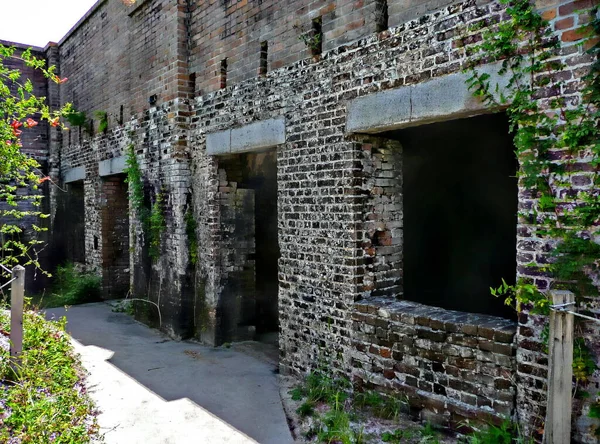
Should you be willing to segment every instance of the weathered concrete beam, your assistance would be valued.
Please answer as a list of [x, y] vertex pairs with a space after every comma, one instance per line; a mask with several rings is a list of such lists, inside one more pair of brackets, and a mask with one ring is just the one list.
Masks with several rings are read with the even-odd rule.
[[79, 167], [71, 168], [64, 173], [64, 183], [69, 183], [85, 179], [85, 169], [84, 165]]
[[113, 158], [98, 162], [99, 176], [105, 176], [117, 174], [124, 173], [126, 166], [126, 156], [121, 156], [119, 157]]
[[[422, 83], [373, 94], [358, 98], [349, 102], [346, 130], [349, 133], [374, 133], [440, 121], [472, 116], [489, 112], [489, 108], [469, 90], [466, 81], [472, 74], [459, 72], [444, 76]], [[509, 75], [499, 76], [500, 64], [491, 64], [477, 70], [490, 75], [489, 82], [493, 90], [497, 83], [502, 91], [508, 84]]]
[[207, 134], [206, 145], [206, 151], [208, 155], [231, 154], [246, 152], [258, 151], [285, 143], [286, 138], [285, 133], [285, 119], [282, 117], [257, 122], [233, 129]]

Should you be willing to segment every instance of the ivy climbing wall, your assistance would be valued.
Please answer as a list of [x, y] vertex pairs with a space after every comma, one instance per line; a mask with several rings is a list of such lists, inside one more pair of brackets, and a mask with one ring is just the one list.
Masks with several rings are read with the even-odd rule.
[[[68, 82], [60, 90], [62, 101], [73, 100], [90, 118], [94, 111], [108, 111], [108, 131], [98, 135], [98, 121], [52, 138], [51, 169], [63, 177], [82, 167], [85, 199], [85, 248], [87, 265], [101, 270], [107, 235], [102, 229], [102, 181], [99, 163], [135, 156], [139, 170], [130, 181], [129, 230], [132, 291], [136, 297], [152, 302], [136, 304], [136, 317], [176, 337], [196, 337], [212, 345], [223, 342], [224, 299], [244, 283], [239, 271], [253, 260], [253, 245], [230, 230], [237, 209], [249, 217], [227, 161], [237, 132], [239, 152], [272, 150], [276, 155], [277, 199], [278, 279], [280, 369], [300, 376], [321, 362], [352, 376], [357, 384], [410, 394], [414, 412], [419, 418], [454, 426], [467, 419], [483, 422], [515, 417], [527, 431], [539, 436], [543, 428], [547, 364], [544, 341], [544, 318], [522, 310], [516, 322], [494, 315], [453, 311], [402, 300], [404, 264], [403, 150], [399, 142], [385, 137], [386, 131], [491, 112], [469, 93], [463, 109], [445, 112], [467, 94], [463, 74], [487, 28], [510, 19], [505, 6], [497, 1], [387, 1], [387, 23], [377, 14], [381, 1], [289, 2], [177, 2], [146, 0], [129, 9], [117, 0], [102, 1], [53, 51]], [[551, 98], [558, 94], [573, 104], [581, 99], [582, 78], [594, 60], [580, 46], [584, 37], [578, 28], [592, 19], [584, 12], [593, 6], [592, 0], [547, 0], [536, 4], [560, 46], [555, 55], [565, 66], [551, 75], [562, 80], [558, 88], [539, 88], [534, 99], [543, 110], [552, 108]], [[539, 233], [537, 220], [527, 216], [548, 203], [522, 185], [518, 192], [519, 209], [514, 274], [544, 292], [554, 284], [548, 266], [554, 242]], [[597, 401], [600, 374], [594, 369], [587, 376], [588, 398], [576, 400], [575, 440], [593, 443], [600, 423], [588, 414]], [[558, 197], [585, 190], [597, 191], [593, 158], [579, 153], [570, 175], [553, 185]], [[409, 118], [358, 130], [349, 115], [357, 100], [371, 97], [374, 104], [362, 117], [368, 122], [395, 109], [406, 108]], [[600, 331], [591, 323], [578, 325], [592, 364], [598, 364]], [[272, 120], [284, 123], [283, 141], [275, 137], [263, 144], [250, 125]], [[454, 89], [429, 87], [418, 97], [418, 86], [460, 78]], [[549, 149], [548, 156], [558, 164], [572, 154], [563, 149]], [[231, 331], [248, 323], [236, 304]], [[582, 306], [592, 314], [600, 312], [596, 299], [588, 298]], [[139, 190], [139, 208], [132, 200], [133, 183]], [[429, 102], [424, 118], [412, 115]], [[110, 32], [118, 36], [114, 44], [106, 41]]]

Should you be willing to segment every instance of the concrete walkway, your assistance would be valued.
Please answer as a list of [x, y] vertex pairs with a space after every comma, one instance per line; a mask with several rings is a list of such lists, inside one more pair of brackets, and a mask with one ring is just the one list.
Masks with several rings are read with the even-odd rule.
[[[101, 412], [98, 419], [106, 444], [127, 444], [248, 443], [281, 444], [293, 443], [283, 410], [274, 366], [242, 352], [231, 349], [211, 348], [188, 342], [177, 342], [136, 322], [124, 313], [112, 313], [110, 305], [100, 303], [73, 307], [66, 312], [69, 332], [75, 340], [75, 346], [90, 374], [88, 381], [91, 396]], [[65, 309], [48, 309], [47, 318], [65, 316]]]

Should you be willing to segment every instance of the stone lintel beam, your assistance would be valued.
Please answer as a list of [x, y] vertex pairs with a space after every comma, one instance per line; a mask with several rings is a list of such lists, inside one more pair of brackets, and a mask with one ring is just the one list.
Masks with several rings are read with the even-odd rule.
[[[446, 120], [468, 117], [493, 111], [479, 99], [473, 96], [466, 82], [471, 76], [470, 72], [457, 72], [421, 83], [381, 92], [354, 99], [348, 103], [348, 112], [346, 129], [347, 133], [375, 133]], [[504, 90], [508, 84], [509, 76], [498, 74], [502, 64], [496, 63], [478, 68], [478, 72], [489, 74], [490, 89], [494, 91], [497, 83], [500, 91]]]
[[259, 151], [285, 143], [286, 138], [285, 129], [285, 118], [278, 118], [260, 121], [236, 128], [207, 134], [206, 143], [206, 151], [208, 155], [213, 155], [234, 154], [238, 153]]
[[101, 177], [118, 174], [124, 173], [126, 166], [126, 156], [122, 156], [100, 161], [98, 165], [99, 173]]
[[64, 183], [69, 183], [77, 181], [84, 180], [85, 178], [85, 167], [83, 166], [78, 166], [80, 167], [71, 168], [65, 171], [64, 176], [63, 174]]

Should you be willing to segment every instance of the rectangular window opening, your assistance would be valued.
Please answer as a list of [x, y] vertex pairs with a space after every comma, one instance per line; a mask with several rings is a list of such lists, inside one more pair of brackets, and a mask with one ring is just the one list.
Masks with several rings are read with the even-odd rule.
[[268, 43], [267, 41], [263, 41], [260, 45], [260, 56], [259, 75], [262, 76], [266, 76], [268, 69]]
[[196, 73], [194, 72], [195, 73], [191, 73], [189, 77], [189, 86], [191, 94], [190, 94], [192, 98], [195, 96], [196, 88]]
[[225, 59], [221, 60], [220, 69], [220, 88], [223, 89], [227, 87], [227, 75], [228, 61], [226, 57]]
[[309, 41], [310, 51], [313, 56], [319, 55], [322, 53], [323, 41], [322, 21], [322, 17], [320, 16], [312, 20], [312, 28], [311, 35]]
[[[504, 278], [508, 284], [515, 284], [517, 265], [516, 251], [517, 231], [518, 191], [516, 175], [518, 167], [507, 117], [504, 112], [424, 125], [382, 133], [383, 137], [400, 142], [400, 162], [393, 163], [394, 174], [402, 191], [399, 195], [394, 190], [390, 205], [399, 205], [402, 210], [402, 232], [399, 238], [402, 246], [401, 281], [404, 299], [452, 310], [514, 318], [514, 310], [504, 305], [502, 298], [492, 297], [489, 287], [498, 287]], [[383, 232], [383, 238], [374, 237], [373, 246], [394, 244], [394, 235], [390, 241]]]
[[389, 18], [388, 9], [388, 5], [387, 0], [375, 0], [375, 26], [376, 32], [381, 32], [387, 30], [389, 26], [388, 23]]

